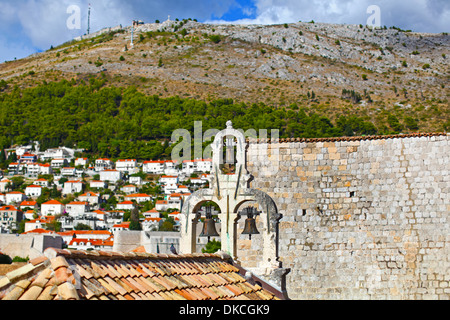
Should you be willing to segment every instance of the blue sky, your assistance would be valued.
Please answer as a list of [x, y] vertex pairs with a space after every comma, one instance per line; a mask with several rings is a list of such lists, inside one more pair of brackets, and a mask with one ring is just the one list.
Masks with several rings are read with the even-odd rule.
[[[169, 14], [172, 19], [195, 18], [200, 22], [215, 23], [276, 24], [313, 20], [319, 22], [355, 24], [365, 24], [369, 15], [366, 10], [371, 4], [380, 7], [381, 25], [394, 26], [415, 31], [437, 33], [450, 31], [450, 1], [445, 0], [281, 0], [0, 0], [0, 63], [6, 60], [20, 59], [33, 53], [49, 49], [51, 45], [58, 45], [86, 32], [88, 4], [91, 3], [91, 32], [106, 27], [111, 27], [119, 25], [130, 25], [132, 20], [137, 19], [153, 23], [156, 19], [165, 20]], [[71, 29], [67, 28], [67, 21], [71, 15], [66, 10], [74, 5], [80, 8], [80, 28]]]

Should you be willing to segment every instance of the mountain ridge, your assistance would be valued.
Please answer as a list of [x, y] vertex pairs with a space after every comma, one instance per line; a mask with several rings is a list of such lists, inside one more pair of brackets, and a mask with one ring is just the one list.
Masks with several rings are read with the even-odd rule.
[[342, 112], [353, 113], [376, 122], [386, 118], [388, 113], [415, 118], [421, 130], [441, 131], [448, 121], [448, 57], [450, 38], [447, 33], [429, 34], [404, 31], [397, 28], [373, 29], [367, 26], [300, 22], [291, 24], [267, 25], [205, 24], [186, 20], [138, 25], [134, 30], [134, 46], [131, 47], [131, 27], [107, 29], [105, 33], [95, 34], [72, 41], [25, 59], [0, 64], [0, 76], [9, 86], [32, 87], [44, 81], [55, 81], [63, 79], [88, 79], [93, 76], [107, 78], [110, 85], [121, 86], [134, 85], [147, 95], [174, 96], [211, 101], [215, 99], [231, 98], [238, 102], [261, 102], [271, 105], [285, 107], [295, 104], [323, 114]]

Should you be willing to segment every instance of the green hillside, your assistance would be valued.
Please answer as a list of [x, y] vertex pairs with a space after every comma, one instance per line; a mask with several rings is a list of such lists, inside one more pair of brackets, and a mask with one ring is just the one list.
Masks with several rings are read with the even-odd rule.
[[15, 144], [21, 145], [39, 140], [42, 151], [51, 147], [62, 146], [84, 148], [88, 154], [114, 158], [134, 158], [142, 160], [169, 157], [172, 146], [168, 144], [175, 129], [186, 129], [193, 133], [194, 121], [202, 121], [203, 131], [213, 128], [223, 129], [227, 120], [233, 120], [235, 128], [250, 129], [280, 129], [280, 137], [323, 137], [394, 133], [406, 127], [397, 118], [381, 128], [356, 116], [338, 115], [335, 124], [329, 118], [293, 104], [288, 107], [278, 108], [260, 103], [256, 104], [234, 103], [232, 99], [224, 99], [207, 102], [199, 100], [176, 97], [162, 98], [155, 95], [147, 96], [132, 86], [128, 88], [109, 86], [107, 81], [101, 77], [96, 78], [92, 77], [88, 82], [65, 81], [46, 83], [27, 89], [12, 88], [10, 92], [0, 94], [0, 147], [3, 149]]

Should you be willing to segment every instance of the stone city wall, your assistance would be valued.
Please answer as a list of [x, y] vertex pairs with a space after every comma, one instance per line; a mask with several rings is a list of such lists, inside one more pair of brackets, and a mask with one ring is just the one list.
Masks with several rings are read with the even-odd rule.
[[49, 235], [27, 234], [0, 234], [0, 251], [12, 258], [16, 257], [33, 259], [41, 255], [47, 248], [51, 247], [60, 249], [62, 248], [63, 242], [62, 237], [58, 235]]
[[[264, 191], [273, 198], [279, 211], [283, 216], [279, 223], [279, 257], [283, 267], [291, 269], [286, 278], [287, 293], [290, 299], [450, 299], [449, 255], [450, 251], [449, 215], [450, 211], [450, 135], [412, 135], [400, 137], [382, 138], [314, 139], [299, 141], [294, 140], [262, 145], [272, 151], [273, 158], [269, 161], [256, 152], [261, 144], [250, 143], [247, 152], [247, 169], [254, 177], [250, 187]], [[241, 235], [238, 241], [238, 254], [244, 267], [251, 267], [261, 254], [261, 235], [254, 236], [251, 241]]]

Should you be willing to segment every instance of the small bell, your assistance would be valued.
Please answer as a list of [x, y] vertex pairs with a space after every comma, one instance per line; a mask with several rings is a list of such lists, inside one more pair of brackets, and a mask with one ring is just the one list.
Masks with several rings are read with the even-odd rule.
[[216, 230], [215, 225], [215, 221], [213, 220], [211, 211], [211, 207], [206, 207], [206, 216], [203, 225], [202, 231], [200, 235], [198, 236], [203, 237], [208, 237], [208, 242], [210, 239], [210, 237], [219, 236], [219, 235]]
[[247, 233], [249, 236], [249, 240], [251, 240], [251, 236], [254, 234], [259, 234], [259, 231], [257, 230], [255, 217], [254, 219], [253, 215], [258, 213], [255, 208], [247, 207], [249, 208], [245, 208], [243, 214], [246, 214], [247, 216], [242, 234], [246, 235]]

